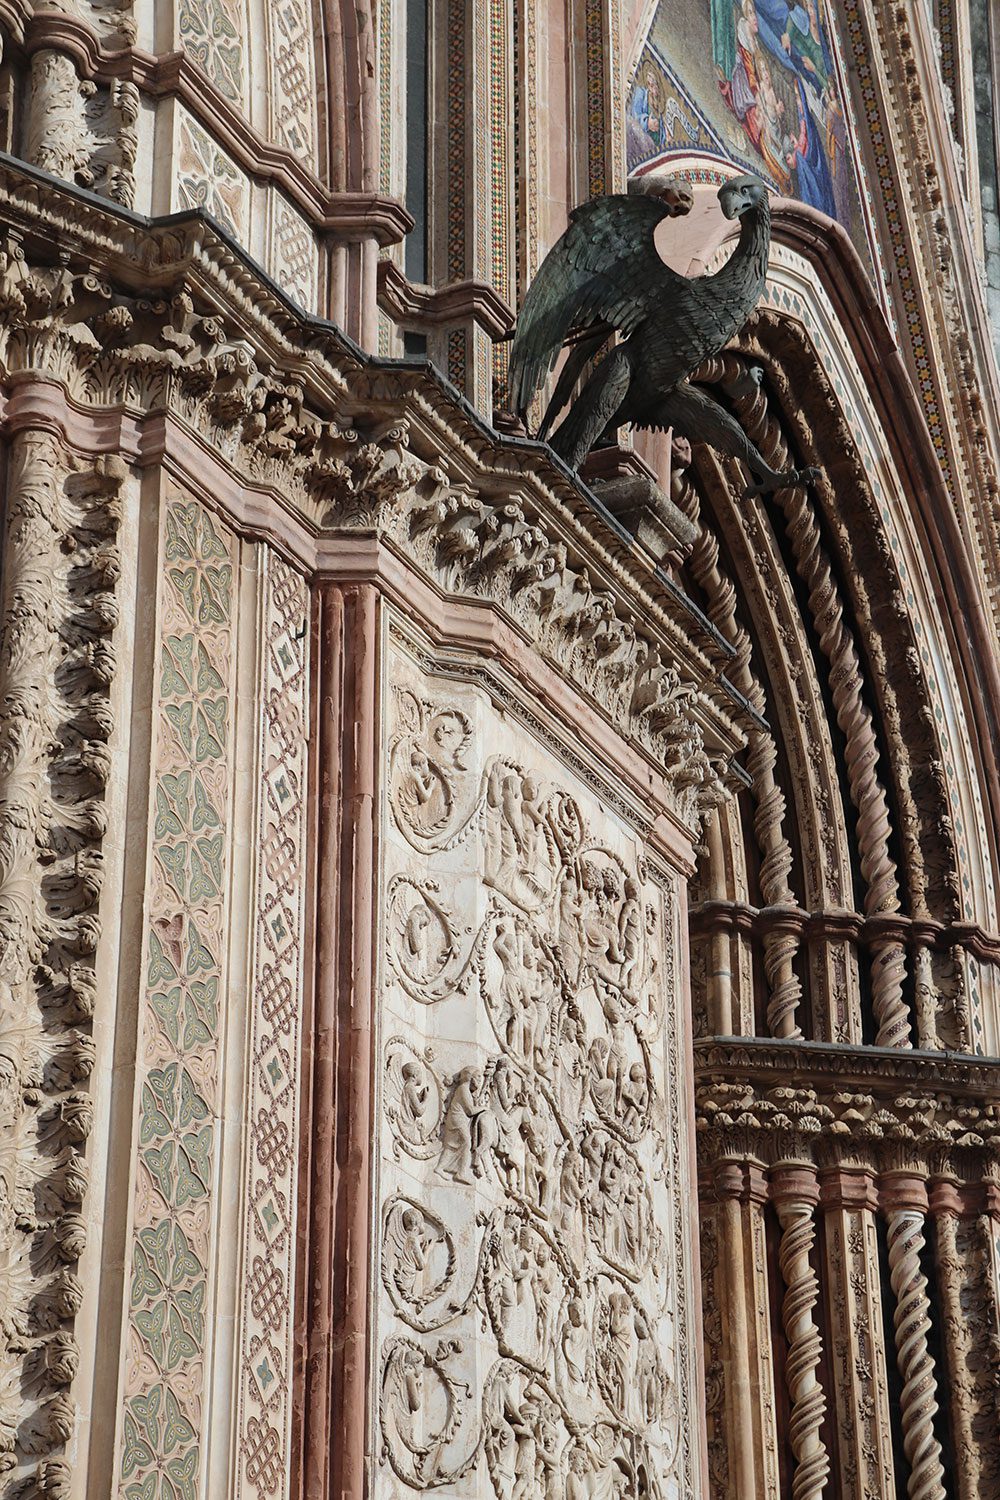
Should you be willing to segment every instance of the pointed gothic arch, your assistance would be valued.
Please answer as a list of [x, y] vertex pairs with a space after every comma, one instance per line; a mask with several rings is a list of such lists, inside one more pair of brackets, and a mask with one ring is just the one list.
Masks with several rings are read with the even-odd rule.
[[[755, 1034], [954, 1047], [982, 1050], [996, 1026], [992, 962], [981, 991], [977, 970], [995, 923], [995, 875], [968, 834], [991, 803], [996, 774], [994, 748], [979, 719], [984, 653], [974, 650], [980, 622], [971, 610], [964, 636], [955, 631], [953, 613], [976, 594], [966, 549], [949, 529], [947, 490], [907, 435], [919, 429], [919, 414], [853, 247], [842, 232], [797, 206], [778, 215], [779, 237], [795, 256], [833, 245], [824, 276], [825, 308], [790, 294], [796, 264], [777, 265], [769, 298], [734, 350], [701, 371], [729, 397], [752, 437], [772, 457], [820, 466], [824, 477], [809, 491], [789, 491], [766, 503], [739, 500], [740, 470], [706, 454], [674, 478], [674, 498], [703, 528], [683, 578], [737, 652], [741, 683], [770, 724], [750, 746], [743, 823], [727, 818], [729, 836], [745, 843], [742, 861], [729, 854], [727, 869], [745, 868], [742, 897], [719, 871], [702, 870], [704, 893], [728, 890], [730, 928], [752, 921], [738, 903], [759, 909], [752, 920], [768, 998], [726, 1012]], [[711, 933], [708, 907], [695, 915], [695, 928]], [[894, 377], [890, 410], [883, 377], [888, 367]], [[979, 890], [979, 910], [962, 891]], [[842, 993], [831, 1010], [835, 974]]]
[[[955, 1203], [906, 1174], [938, 1129], [943, 1172], [946, 1134], [931, 1104], [907, 1096], [927, 1051], [995, 1054], [998, 1019], [996, 760], [993, 669], [971, 556], [890, 331], [846, 234], [811, 211], [779, 210], [768, 295], [735, 347], [699, 373], [719, 387], [770, 462], [818, 465], [824, 474], [813, 486], [745, 501], [740, 467], [702, 450], [671, 481], [674, 501], [702, 526], [682, 578], [737, 655], [726, 671], [762, 717], [750, 731], [746, 761], [753, 783], [714, 815], [700, 853], [689, 905], [699, 1129], [706, 1386], [713, 1494], [852, 1492], [871, 1463], [879, 1486], [978, 1470], [966, 1439], [977, 1392], [953, 1396], [944, 1372], [956, 1368], [955, 1335], [939, 1325], [973, 1271], [975, 1233], [963, 1207], [988, 1190], [989, 1165], [970, 1149]], [[898, 1082], [878, 1088], [858, 1059], [873, 1044]], [[859, 1049], [856, 1060], [838, 1063], [828, 1045]], [[932, 1343], [911, 1343], [919, 1323]]]

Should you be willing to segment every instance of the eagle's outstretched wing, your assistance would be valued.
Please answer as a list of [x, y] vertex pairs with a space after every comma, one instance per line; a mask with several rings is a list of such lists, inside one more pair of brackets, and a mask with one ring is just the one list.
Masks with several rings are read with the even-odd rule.
[[628, 336], [669, 286], [689, 281], [666, 267], [655, 249], [653, 237], [656, 226], [675, 211], [659, 198], [641, 195], [611, 195], [592, 200], [572, 211], [569, 228], [547, 255], [530, 286], [517, 322], [510, 363], [510, 397], [512, 409], [522, 415], [556, 360], [569, 331], [604, 323]]

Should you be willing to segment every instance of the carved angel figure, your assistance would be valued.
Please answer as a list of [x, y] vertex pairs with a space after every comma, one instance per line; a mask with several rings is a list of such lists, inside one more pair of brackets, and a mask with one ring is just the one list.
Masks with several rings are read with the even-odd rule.
[[606, 428], [628, 423], [706, 443], [745, 462], [754, 479], [747, 493], [764, 492], [816, 477], [815, 469], [774, 471], [749, 439], [736, 419], [690, 377], [704, 361], [719, 354], [743, 327], [764, 290], [770, 239], [768, 190], [758, 178], [746, 174], [726, 182], [717, 193], [726, 219], [740, 219], [740, 240], [727, 262], [714, 274], [688, 278], [665, 266], [654, 245], [654, 231], [662, 219], [691, 211], [693, 198], [675, 178], [659, 178], [635, 194], [599, 197], [573, 210], [569, 228], [548, 254], [527, 292], [517, 323], [510, 364], [511, 403], [522, 417], [571, 334], [574, 340], [537, 435], [546, 438], [590, 360], [597, 359], [616, 331], [624, 337], [596, 365], [550, 442], [572, 468], [578, 467]]
[[429, 1285], [433, 1276], [431, 1265], [432, 1250], [436, 1243], [428, 1224], [413, 1207], [403, 1207], [399, 1212], [391, 1216], [386, 1231], [386, 1250], [391, 1260], [393, 1281], [403, 1301], [420, 1309], [428, 1299]]
[[438, 1163], [438, 1172], [460, 1183], [472, 1184], [472, 1173], [478, 1171], [477, 1123], [486, 1106], [482, 1096], [484, 1079], [481, 1071], [471, 1067], [465, 1067], [454, 1078], [446, 1107], [441, 1132], [441, 1152]]

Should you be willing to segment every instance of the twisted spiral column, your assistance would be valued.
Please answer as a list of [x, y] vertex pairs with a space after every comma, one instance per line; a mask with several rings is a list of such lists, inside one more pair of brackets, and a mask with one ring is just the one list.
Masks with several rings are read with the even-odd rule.
[[[787, 803], [774, 775], [777, 753], [772, 735], [755, 728], [749, 734], [747, 764], [755, 800], [754, 831], [761, 857], [760, 880], [762, 894], [768, 906], [795, 905], [795, 898], [788, 879], [792, 866], [792, 851], [782, 828]], [[701, 526], [688, 560], [694, 577], [706, 596], [710, 620], [738, 654], [728, 675], [760, 714], [765, 708], [763, 692], [750, 667], [751, 647], [749, 637], [736, 618], [736, 589], [719, 567], [719, 544], [713, 533]], [[772, 1037], [789, 1038], [802, 1036], [796, 1017], [802, 988], [793, 966], [799, 943], [796, 933], [773, 929], [763, 938], [763, 958], [768, 987], [767, 1020]], [[686, 474], [673, 475], [673, 499], [693, 523], [698, 524], [701, 510], [697, 494]]]
[[[886, 794], [877, 774], [879, 754], [871, 715], [862, 696], [863, 675], [853, 638], [845, 623], [839, 592], [823, 548], [819, 526], [805, 487], [781, 490], [776, 497], [784, 513], [798, 571], [808, 590], [808, 602], [822, 651], [829, 663], [829, 680], [837, 721], [846, 741], [845, 754], [850, 795], [857, 812], [857, 835], [860, 863], [865, 886], [864, 907], [865, 915], [888, 915], [900, 909], [896, 867], [888, 848], [890, 822]], [[903, 945], [894, 937], [879, 937], [871, 942], [873, 1007], [878, 1025], [876, 1045], [901, 1048], [911, 1048], [909, 1011], [901, 993], [906, 970]], [[781, 470], [790, 464], [788, 450], [777, 424], [767, 419], [766, 400], [759, 388], [739, 399], [740, 418], [770, 465]], [[732, 367], [738, 373], [739, 364], [729, 355]]]
[[[774, 777], [773, 771], [777, 756], [773, 737], [763, 732], [752, 735], [747, 758], [747, 769], [758, 791], [753, 823], [761, 859], [759, 877], [764, 900], [769, 907], [795, 905], [795, 899], [788, 880], [792, 863], [791, 849], [783, 831], [785, 798]], [[780, 1038], [798, 1037], [802, 1034], [795, 1015], [801, 996], [801, 985], [793, 966], [799, 946], [799, 936], [793, 931], [774, 928], [766, 933], [763, 942], [763, 960], [768, 986], [767, 1020], [772, 1036]]]
[[900, 1402], [904, 1450], [911, 1469], [907, 1485], [909, 1500], [946, 1500], [941, 1452], [932, 1423], [938, 1408], [934, 1367], [926, 1340], [930, 1325], [927, 1282], [921, 1268], [920, 1254], [924, 1247], [924, 1213], [916, 1207], [893, 1208], [888, 1217], [888, 1243], [890, 1282], [896, 1301], [894, 1320], [898, 1367], [904, 1383]]
[[[906, 880], [910, 914], [917, 924], [931, 918], [930, 892], [933, 887], [935, 908], [941, 916], [946, 909], [957, 918], [959, 903], [956, 846], [943, 782], [935, 775], [936, 815], [925, 800], [919, 805], [912, 791], [915, 759], [924, 755], [903, 729], [902, 693], [894, 686], [887, 664], [891, 652], [899, 653], [902, 642], [890, 642], [874, 624], [871, 593], [862, 579], [854, 589], [860, 629], [865, 630], [871, 673], [880, 683], [879, 696], [883, 723], [892, 748], [896, 828]], [[942, 1006], [941, 982], [932, 970], [928, 954], [921, 974], [921, 949], [914, 954], [917, 988], [914, 1022], [918, 1046], [936, 1051], [946, 1043], [938, 1031], [938, 1014]], [[772, 379], [786, 412], [789, 429], [809, 447], [810, 428], [795, 399], [793, 367], [782, 366], [772, 371]], [[967, 1015], [956, 993], [953, 1020], [956, 1031], [948, 1041], [959, 1050], [971, 1050]], [[797, 345], [797, 356], [811, 359], [811, 341], [804, 327], [784, 323], [782, 337]], [[837, 509], [827, 511], [828, 522], [845, 551], [851, 546], [851, 522]], [[914, 644], [905, 653], [914, 678], [921, 676]], [[819, 385], [831, 405], [834, 400], [831, 387], [821, 375]], [[845, 440], [849, 435], [844, 418], [838, 414], [837, 424]], [[923, 692], [917, 693], [924, 706], [920, 717], [926, 717], [927, 707]], [[773, 314], [765, 314], [760, 321], [774, 324]], [[931, 742], [936, 743], [936, 734], [927, 724]], [[893, 608], [901, 603], [897, 595]]]
[[809, 1260], [815, 1237], [814, 1211], [818, 1196], [814, 1173], [804, 1167], [777, 1171], [771, 1189], [782, 1230], [779, 1252], [780, 1269], [786, 1288], [781, 1312], [787, 1343], [786, 1378], [791, 1404], [789, 1436], [795, 1463], [792, 1485], [792, 1500], [819, 1500], [825, 1491], [830, 1469], [829, 1457], [820, 1435], [827, 1404], [817, 1374], [822, 1352], [821, 1338], [813, 1316], [819, 1297], [819, 1282]]

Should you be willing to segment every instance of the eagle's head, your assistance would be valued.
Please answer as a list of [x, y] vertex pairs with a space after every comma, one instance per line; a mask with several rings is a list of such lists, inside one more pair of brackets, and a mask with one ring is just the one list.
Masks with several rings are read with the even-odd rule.
[[717, 193], [725, 217], [730, 220], [738, 218], [751, 209], [756, 207], [766, 200], [767, 189], [762, 181], [753, 175], [748, 174], [736, 177], [724, 183]]

